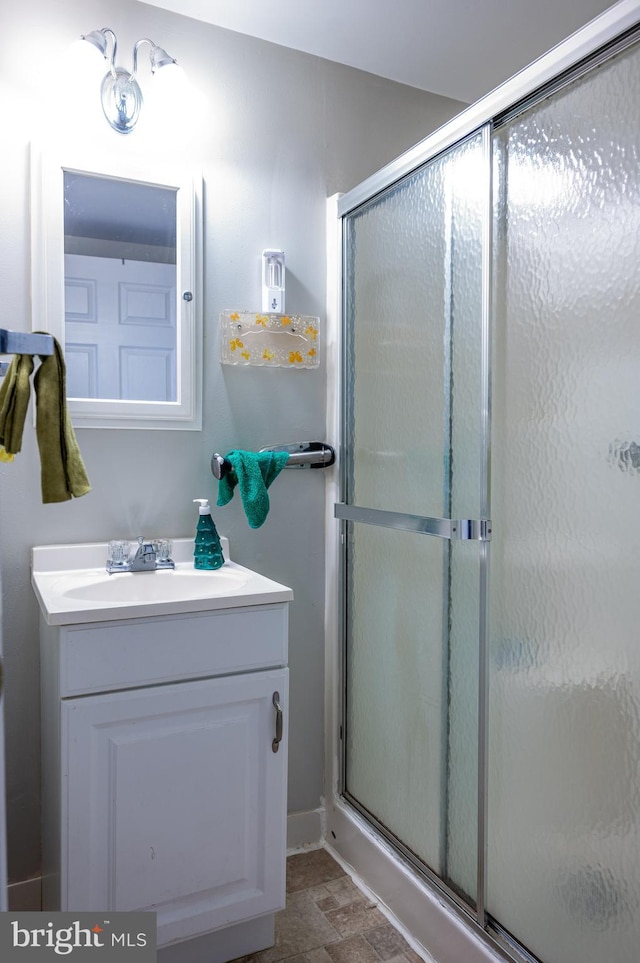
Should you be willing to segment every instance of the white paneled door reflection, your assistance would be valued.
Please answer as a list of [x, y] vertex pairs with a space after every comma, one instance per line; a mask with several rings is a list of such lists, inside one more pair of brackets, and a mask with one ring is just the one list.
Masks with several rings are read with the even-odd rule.
[[119, 399], [170, 402], [176, 400], [176, 264], [82, 255], [65, 254], [65, 296], [67, 395], [73, 398]]

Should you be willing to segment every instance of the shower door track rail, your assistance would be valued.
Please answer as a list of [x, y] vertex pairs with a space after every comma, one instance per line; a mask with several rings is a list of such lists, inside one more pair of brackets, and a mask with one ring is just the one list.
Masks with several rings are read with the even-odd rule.
[[345, 789], [341, 794], [344, 800], [386, 839], [407, 863], [422, 877], [435, 887], [442, 898], [446, 900], [451, 909], [461, 913], [467, 923], [471, 923], [476, 928], [477, 932], [486, 936], [486, 932], [479, 924], [468, 897], [462, 895], [448, 883], [446, 879], [436, 873], [391, 830], [373, 814], [356, 798]]
[[446, 906], [469, 926], [484, 945], [500, 955], [506, 963], [542, 963], [534, 956], [491, 916], [486, 913], [486, 927], [481, 924], [473, 907], [473, 902], [459, 890], [455, 888], [444, 878], [436, 873], [418, 856], [410, 849], [382, 822], [345, 789], [341, 793], [342, 800], [376, 830], [381, 837], [387, 841], [406, 864], [420, 877], [435, 890]]
[[434, 890], [449, 910], [470, 927], [479, 940], [507, 963], [543, 963], [532, 954], [489, 914], [486, 914], [486, 926], [481, 925], [473, 908], [473, 903], [444, 878], [435, 872], [418, 856], [411, 850], [383, 823], [346, 790], [340, 793], [343, 802], [365, 820], [393, 849], [408, 866]]
[[367, 524], [452, 540], [468, 540], [486, 542], [491, 540], [492, 524], [489, 519], [453, 519], [424, 516], [366, 508], [337, 502], [334, 507], [335, 517], [342, 520]]

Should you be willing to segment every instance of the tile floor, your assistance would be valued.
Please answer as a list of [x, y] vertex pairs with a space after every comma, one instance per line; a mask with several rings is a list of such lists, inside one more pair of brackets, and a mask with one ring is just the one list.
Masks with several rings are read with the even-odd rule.
[[354, 884], [352, 880], [325, 850], [316, 850], [290, 856], [287, 861], [287, 907], [276, 915], [276, 942], [273, 947], [241, 959], [238, 963], [365, 963], [421, 963], [421, 959], [379, 910]]

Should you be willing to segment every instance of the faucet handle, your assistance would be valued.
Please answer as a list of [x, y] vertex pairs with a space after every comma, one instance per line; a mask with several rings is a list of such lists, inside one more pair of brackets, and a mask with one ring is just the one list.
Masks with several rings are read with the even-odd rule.
[[157, 562], [164, 562], [171, 561], [172, 548], [173, 548], [172, 540], [168, 538], [157, 538], [152, 540], [152, 544], [156, 553]]
[[132, 548], [130, 541], [126, 540], [116, 539], [108, 542], [108, 561], [113, 564], [118, 565], [123, 565], [128, 562]]

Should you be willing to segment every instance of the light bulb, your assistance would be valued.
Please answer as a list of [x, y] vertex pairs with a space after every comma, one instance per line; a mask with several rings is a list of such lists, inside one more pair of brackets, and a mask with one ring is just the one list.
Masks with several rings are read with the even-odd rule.
[[166, 128], [167, 123], [172, 124], [177, 120], [185, 121], [190, 112], [191, 95], [190, 84], [183, 69], [175, 63], [170, 63], [156, 69], [144, 88], [144, 106], [143, 113], [145, 125], [160, 129]]
[[92, 43], [80, 38], [71, 44], [65, 59], [65, 72], [68, 77], [75, 76], [76, 81], [81, 83], [94, 81], [98, 84], [108, 69], [108, 62], [98, 48]]
[[189, 97], [189, 83], [182, 67], [175, 62], [173, 62], [158, 68], [153, 72], [152, 83], [154, 94], [158, 93], [168, 103], [170, 102], [175, 103], [185, 97]]

